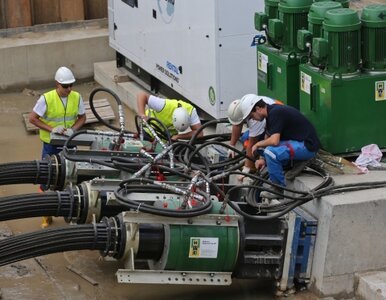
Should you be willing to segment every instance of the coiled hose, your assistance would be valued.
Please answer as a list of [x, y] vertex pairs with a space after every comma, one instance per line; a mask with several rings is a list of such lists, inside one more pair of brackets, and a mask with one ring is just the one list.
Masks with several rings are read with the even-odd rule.
[[108, 255], [119, 259], [124, 249], [125, 235], [125, 231], [121, 229], [121, 224], [117, 218], [104, 218], [101, 223], [93, 224], [70, 226], [59, 228], [44, 229], [36, 232], [23, 234], [5, 239], [0, 241], [0, 267], [8, 264], [26, 259], [58, 252], [80, 250], [100, 250], [104, 256]]

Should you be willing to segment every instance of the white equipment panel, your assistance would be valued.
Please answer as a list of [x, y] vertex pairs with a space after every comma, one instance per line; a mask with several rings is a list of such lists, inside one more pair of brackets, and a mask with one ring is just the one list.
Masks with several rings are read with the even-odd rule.
[[215, 118], [226, 117], [227, 108], [231, 101], [239, 98], [248, 93], [257, 93], [257, 73], [256, 48], [251, 45], [257, 32], [254, 27], [254, 12], [264, 11], [264, 0], [108, 0], [109, 40], [110, 46], [125, 57], [168, 86], [210, 115]]

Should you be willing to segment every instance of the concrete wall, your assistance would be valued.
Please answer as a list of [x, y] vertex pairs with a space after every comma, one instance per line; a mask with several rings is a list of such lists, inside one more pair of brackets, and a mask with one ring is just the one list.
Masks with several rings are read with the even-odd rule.
[[0, 38], [0, 92], [11, 90], [49, 86], [53, 84], [53, 78], [56, 71], [59, 66], [66, 66], [70, 68], [78, 80], [92, 79], [94, 75], [94, 62], [107, 61], [115, 59], [115, 51], [108, 46], [108, 28], [103, 24], [96, 23], [86, 27], [80, 28], [72, 28], [63, 30], [30, 32], [19, 33], [6, 37]]
[[[365, 272], [386, 269], [386, 188], [341, 193], [313, 200], [305, 205], [306, 209], [318, 219], [318, 229], [316, 239], [312, 269], [311, 289], [321, 296], [333, 296], [338, 299], [353, 297], [356, 292], [358, 277]], [[373, 171], [365, 175], [348, 175], [334, 176], [335, 184], [359, 183], [377, 181], [383, 181], [386, 176], [386, 171]], [[311, 187], [316, 185], [315, 178], [300, 177], [297, 181], [296, 187]]]

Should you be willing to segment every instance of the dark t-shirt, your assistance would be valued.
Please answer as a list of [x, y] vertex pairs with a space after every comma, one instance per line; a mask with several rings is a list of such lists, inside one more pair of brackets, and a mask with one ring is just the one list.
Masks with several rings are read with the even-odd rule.
[[303, 141], [308, 150], [314, 152], [318, 151], [320, 147], [320, 142], [317, 136], [315, 128], [305, 116], [296, 109], [290, 106], [272, 104], [274, 105], [267, 105], [268, 116], [266, 119], [266, 133], [270, 136], [276, 133], [280, 133], [280, 141], [290, 140]]

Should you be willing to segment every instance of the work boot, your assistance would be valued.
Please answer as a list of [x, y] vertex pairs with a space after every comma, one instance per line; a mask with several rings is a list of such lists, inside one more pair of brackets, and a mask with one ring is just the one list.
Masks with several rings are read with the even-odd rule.
[[296, 160], [294, 161], [293, 162], [293, 167], [286, 172], [285, 175], [286, 180], [288, 180], [293, 181], [295, 178], [297, 176], [309, 165], [310, 161], [311, 160]]
[[52, 222], [52, 217], [50, 216], [44, 216], [42, 217], [42, 221], [41, 228], [43, 229], [48, 227]]
[[278, 188], [273, 186], [269, 188], [274, 192], [278, 193], [278, 195], [270, 192], [268, 191], [262, 191], [260, 194], [260, 198], [264, 198], [269, 200], [276, 199], [282, 199], [285, 197], [283, 196], [284, 190], [282, 188]]

